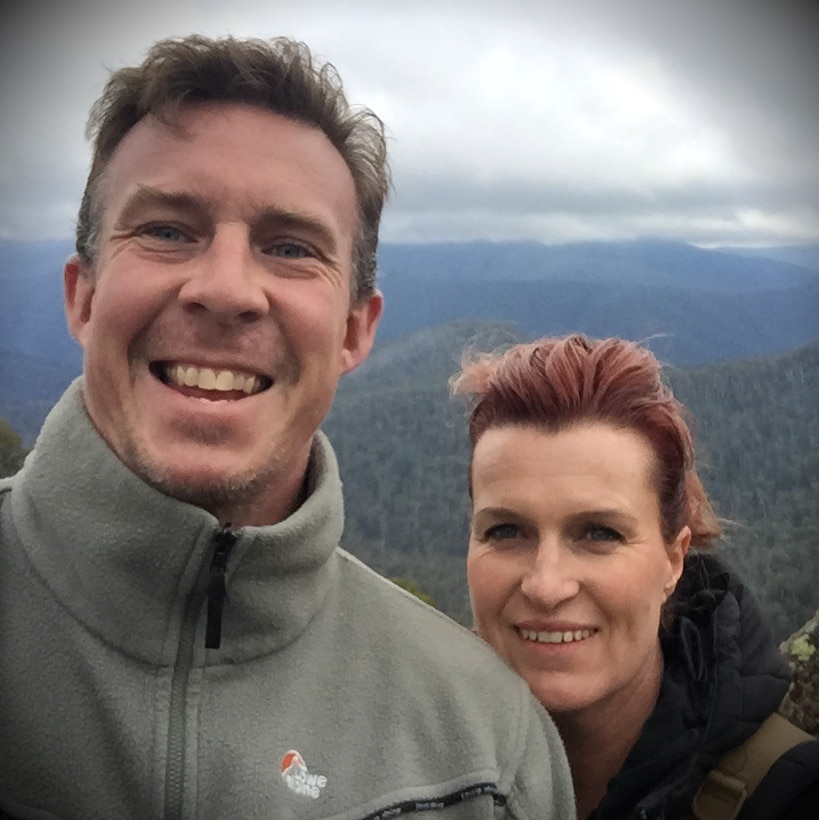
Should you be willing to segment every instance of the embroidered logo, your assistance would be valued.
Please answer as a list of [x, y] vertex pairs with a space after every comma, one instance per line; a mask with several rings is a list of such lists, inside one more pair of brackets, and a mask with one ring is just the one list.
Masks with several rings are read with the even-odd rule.
[[302, 756], [298, 751], [290, 750], [283, 755], [280, 764], [282, 778], [289, 789], [297, 794], [316, 799], [320, 796], [322, 790], [327, 784], [327, 776], [310, 773]]

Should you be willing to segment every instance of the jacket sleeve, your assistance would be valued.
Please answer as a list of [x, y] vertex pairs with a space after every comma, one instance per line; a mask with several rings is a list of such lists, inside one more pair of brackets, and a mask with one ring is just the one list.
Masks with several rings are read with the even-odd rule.
[[576, 816], [574, 793], [571, 776], [562, 741], [551, 718], [525, 687], [522, 697], [520, 745], [516, 755], [516, 767], [509, 790], [505, 812], [497, 815], [510, 820], [575, 820]]

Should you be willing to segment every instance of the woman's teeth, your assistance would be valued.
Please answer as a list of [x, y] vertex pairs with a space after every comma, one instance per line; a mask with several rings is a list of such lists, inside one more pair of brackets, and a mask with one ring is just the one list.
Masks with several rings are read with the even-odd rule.
[[547, 643], [554, 644], [574, 642], [584, 640], [592, 636], [595, 630], [586, 629], [570, 631], [536, 631], [522, 629], [518, 630], [524, 639], [541, 643]]

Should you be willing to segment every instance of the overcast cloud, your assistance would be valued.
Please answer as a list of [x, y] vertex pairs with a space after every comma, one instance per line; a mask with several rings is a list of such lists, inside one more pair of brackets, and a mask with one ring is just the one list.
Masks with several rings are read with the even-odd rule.
[[137, 2], [32, 0], [0, 16], [0, 237], [38, 238], [70, 236], [91, 153], [82, 136], [88, 108], [100, 92], [109, 69], [140, 60], [149, 44], [160, 37], [198, 32], [211, 35], [296, 36], [338, 67], [352, 101], [369, 106], [387, 122], [396, 188], [382, 224], [384, 240], [535, 239], [547, 242], [656, 236], [707, 244], [770, 244], [819, 241], [819, 59], [819, 16], [802, 0], [526, 0], [407, 3], [405, 8], [382, 2], [338, 2], [314, 0], [141, 0]]

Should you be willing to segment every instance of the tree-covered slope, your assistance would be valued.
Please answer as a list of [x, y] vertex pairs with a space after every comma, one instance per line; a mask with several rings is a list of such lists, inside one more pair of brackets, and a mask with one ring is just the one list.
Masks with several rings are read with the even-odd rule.
[[819, 343], [776, 358], [741, 361], [668, 373], [676, 395], [695, 412], [703, 473], [719, 514], [731, 522], [726, 527], [726, 552], [762, 594], [768, 612], [781, 638], [801, 624], [819, 605]]
[[[447, 379], [456, 369], [464, 345], [489, 350], [525, 338], [514, 326], [471, 322], [448, 325], [411, 336], [375, 352], [366, 368], [345, 378], [325, 427], [336, 447], [345, 484], [347, 518], [345, 545], [386, 574], [412, 577], [449, 613], [466, 623], [469, 617], [463, 569], [468, 527], [466, 407], [449, 399]], [[719, 514], [731, 520], [724, 549], [758, 593], [776, 635], [782, 639], [806, 620], [819, 600], [819, 342], [784, 356], [668, 371], [669, 382], [695, 416], [702, 476]]]

